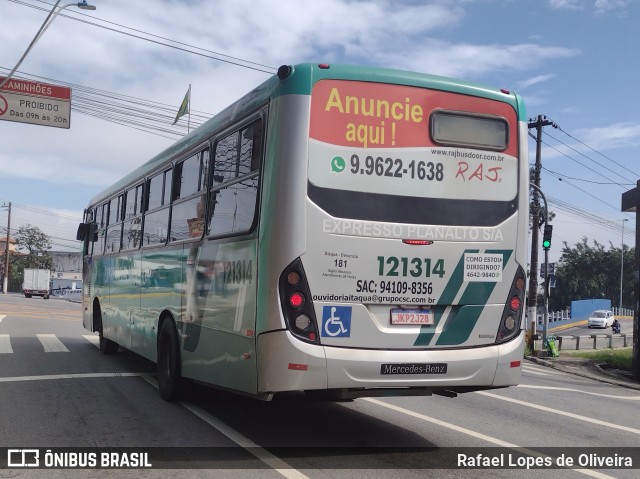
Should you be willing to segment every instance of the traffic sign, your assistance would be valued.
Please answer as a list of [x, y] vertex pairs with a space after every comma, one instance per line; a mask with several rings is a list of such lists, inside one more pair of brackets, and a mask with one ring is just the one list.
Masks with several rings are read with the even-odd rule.
[[[550, 276], [555, 275], [555, 263], [548, 263], [548, 275]], [[540, 266], [540, 277], [543, 278], [545, 277], [545, 265], [543, 262]]]
[[[67, 87], [10, 78], [0, 91], [0, 120], [10, 121], [70, 129], [71, 89]], [[4, 81], [4, 77], [0, 77], [0, 84]]]

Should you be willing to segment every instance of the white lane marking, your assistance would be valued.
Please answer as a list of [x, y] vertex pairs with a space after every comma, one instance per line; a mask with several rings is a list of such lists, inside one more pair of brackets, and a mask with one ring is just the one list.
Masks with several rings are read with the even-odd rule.
[[72, 379], [100, 378], [121, 377], [143, 377], [148, 373], [90, 373], [68, 374], [49, 375], [31, 376], [9, 377], [0, 377], [0, 383], [36, 381], [49, 380]]
[[14, 353], [13, 352], [10, 341], [10, 336], [7, 334], [0, 334], [0, 354], [10, 353]]
[[[428, 416], [397, 406], [372, 398], [364, 398], [364, 400], [409, 416], [447, 428], [500, 446], [511, 448], [516, 448], [520, 451], [532, 456], [543, 457], [547, 457], [546, 455], [490, 436], [480, 433]], [[596, 471], [585, 469], [570, 469], [576, 472], [600, 479], [614, 479], [613, 476], [609, 476]]]
[[[232, 441], [245, 449], [261, 461], [283, 476], [289, 479], [310, 479], [305, 475], [297, 470], [281, 459], [275, 456], [235, 430], [217, 418], [201, 408], [190, 403], [180, 402], [181, 405], [224, 435]], [[157, 380], [155, 378], [146, 376], [143, 379], [156, 388], [158, 388]]]
[[0, 315], [0, 322], [2, 322], [2, 320], [7, 316], [5, 315]]
[[541, 386], [527, 385], [521, 384], [516, 386], [518, 388], [549, 390], [563, 391], [575, 393], [579, 393], [601, 397], [634, 401], [640, 401], [640, 395], [632, 396], [626, 396], [614, 395], [584, 391], [579, 389], [562, 387], [546, 386]]
[[544, 406], [502, 396], [484, 391], [476, 391], [476, 394], [482, 395], [505, 401], [548, 412], [599, 425], [631, 433], [640, 435], [640, 430], [625, 426], [619, 425], [580, 415], [559, 410]]
[[562, 372], [546, 367], [539, 367], [523, 365], [522, 368], [527, 371], [532, 372], [536, 371], [540, 374], [551, 375], [567, 376], [567, 373]]
[[41, 343], [44, 348], [44, 352], [70, 352], [64, 345], [56, 336], [55, 334], [36, 334], [37, 338]]
[[542, 376], [549, 376], [549, 374], [545, 372], [541, 372], [536, 370], [523, 367], [523, 371], [522, 369], [523, 374], [530, 374]]
[[89, 341], [97, 347], [99, 348], [99, 337], [96, 335], [83, 335], [83, 339], [84, 338]]

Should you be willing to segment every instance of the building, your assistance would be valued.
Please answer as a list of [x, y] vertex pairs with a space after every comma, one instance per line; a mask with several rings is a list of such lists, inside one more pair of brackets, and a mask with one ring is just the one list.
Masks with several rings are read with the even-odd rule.
[[[0, 238], [0, 256], [4, 256], [5, 253], [7, 249], [7, 239], [5, 236], [4, 238]], [[11, 239], [9, 239], [9, 250], [10, 252], [14, 252], [16, 251], [15, 246], [15, 240]]]
[[[52, 270], [56, 273], [63, 273], [71, 279], [82, 279], [82, 256], [80, 252], [58, 251], [48, 251], [49, 256], [53, 259], [53, 264]], [[75, 276], [77, 274], [77, 278], [73, 278], [70, 276]], [[52, 277], [56, 277], [55, 273]]]
[[82, 288], [82, 256], [80, 252], [66, 252], [48, 251], [53, 261], [53, 265], [51, 275], [51, 288], [52, 294], [64, 294], [70, 291], [76, 291]]

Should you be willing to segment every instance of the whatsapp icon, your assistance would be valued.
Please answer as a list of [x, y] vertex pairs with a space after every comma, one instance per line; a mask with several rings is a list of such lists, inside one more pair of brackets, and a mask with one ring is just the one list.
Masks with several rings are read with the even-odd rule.
[[346, 164], [344, 159], [339, 156], [337, 156], [332, 159], [331, 163], [331, 167], [332, 171], [340, 173], [341, 172], [345, 169]]

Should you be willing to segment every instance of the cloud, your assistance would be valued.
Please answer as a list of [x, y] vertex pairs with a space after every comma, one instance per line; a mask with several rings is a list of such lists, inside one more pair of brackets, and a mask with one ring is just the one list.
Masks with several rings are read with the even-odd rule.
[[[572, 57], [580, 54], [580, 50], [576, 49], [527, 43], [511, 45], [455, 43], [431, 39], [425, 39], [420, 45], [410, 50], [411, 54], [401, 56], [400, 67], [421, 71], [425, 71], [425, 64], [429, 69], [429, 73], [455, 77], [479, 79], [482, 75], [501, 70], [524, 71], [538, 67], [547, 61]], [[380, 60], [388, 63], [392, 62], [399, 63], [398, 55], [390, 53], [380, 54]]]
[[[616, 10], [621, 10], [629, 4], [629, 0], [595, 0], [593, 3], [596, 13], [603, 13]], [[585, 0], [549, 0], [550, 7], [557, 10], [582, 10], [588, 7]]]
[[581, 6], [581, 0], [549, 0], [549, 5], [554, 9], [578, 10]]
[[[268, 74], [206, 57], [215, 56], [229, 60], [248, 59], [267, 67], [304, 62], [325, 62], [385, 66], [483, 81], [499, 72], [507, 78], [516, 71], [523, 76], [552, 62], [580, 55], [581, 50], [543, 43], [544, 35], [536, 42], [488, 42], [483, 20], [471, 16], [475, 2], [464, 0], [431, 1], [353, 0], [221, 0], [157, 1], [151, 9], [147, 2], [115, 0], [97, 3], [98, 10], [82, 20], [103, 25], [105, 29], [59, 16], [25, 59], [21, 71], [125, 96], [178, 106], [188, 85], [192, 85], [192, 110], [216, 113], [266, 79]], [[51, 207], [64, 205], [59, 193], [63, 189], [73, 200], [73, 207], [83, 208], [92, 196], [173, 143], [169, 140], [83, 115], [73, 110], [70, 130], [64, 130], [1, 122], [3, 142], [0, 157], [3, 191], [19, 198], [20, 191], [10, 189], [16, 184], [23, 185], [30, 179], [39, 187], [28, 193], [30, 202]], [[0, 65], [11, 68], [34, 36], [46, 13], [12, 2], [4, 2], [0, 26]], [[552, 75], [539, 75], [522, 82], [522, 89], [550, 79]], [[203, 56], [184, 52], [196, 45]], [[68, 8], [64, 13], [78, 18], [77, 9]], [[158, 43], [172, 43], [174, 49]], [[126, 36], [113, 30], [126, 30]], [[472, 38], [475, 30], [480, 40]]]
[[609, 11], [615, 10], [619, 10], [627, 6], [629, 0], [596, 0], [594, 5], [597, 13], [603, 13]]
[[518, 84], [518, 89], [523, 90], [529, 87], [540, 83], [545, 82], [555, 77], [555, 74], [548, 74], [546, 75], [539, 75], [529, 79], [523, 81]]
[[636, 147], [640, 146], [640, 124], [629, 122], [622, 122], [603, 127], [577, 130], [574, 136], [578, 137], [585, 143], [597, 150], [603, 150], [627, 147]]

